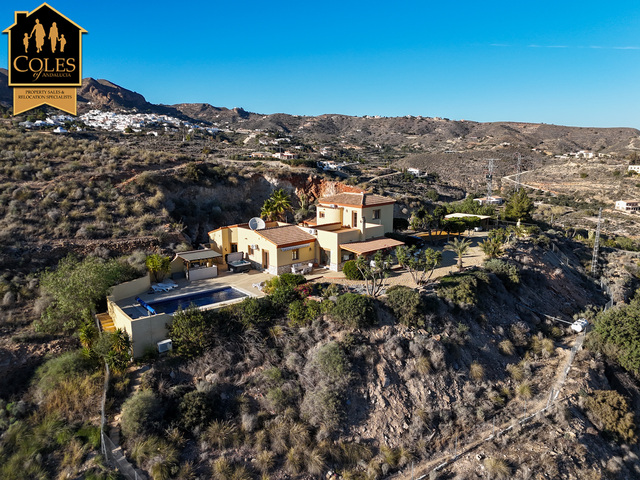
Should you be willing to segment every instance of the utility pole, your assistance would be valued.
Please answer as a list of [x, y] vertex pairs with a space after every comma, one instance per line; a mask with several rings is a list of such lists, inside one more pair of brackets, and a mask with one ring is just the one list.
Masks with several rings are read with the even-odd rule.
[[599, 211], [597, 227], [594, 242], [594, 246], [592, 259], [591, 266], [591, 273], [595, 278], [596, 274], [597, 276], [598, 264], [599, 242], [601, 229], [602, 213], [602, 207], [600, 207]]
[[492, 181], [494, 169], [494, 163], [495, 159], [490, 157], [489, 161], [488, 170], [488, 174], [486, 175], [487, 183], [487, 203], [489, 203], [492, 195]]
[[520, 179], [521, 173], [522, 159], [521, 155], [519, 152], [516, 154], [517, 160], [517, 164], [516, 185], [516, 191], [519, 191], [520, 187]]

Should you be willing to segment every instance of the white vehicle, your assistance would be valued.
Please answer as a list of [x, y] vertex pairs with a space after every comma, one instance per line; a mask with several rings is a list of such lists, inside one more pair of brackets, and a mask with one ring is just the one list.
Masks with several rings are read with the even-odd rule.
[[588, 321], [584, 318], [580, 318], [572, 324], [570, 328], [574, 331], [578, 333], [582, 332], [587, 327], [588, 323]]

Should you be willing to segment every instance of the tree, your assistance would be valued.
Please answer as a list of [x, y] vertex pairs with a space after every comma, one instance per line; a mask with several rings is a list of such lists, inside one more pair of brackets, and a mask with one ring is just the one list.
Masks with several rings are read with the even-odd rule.
[[417, 230], [425, 230], [428, 226], [432, 220], [432, 218], [425, 207], [422, 207], [417, 210], [413, 212], [410, 222], [412, 229]]
[[480, 243], [480, 247], [483, 252], [487, 258], [491, 259], [499, 257], [503, 252], [503, 244], [499, 240], [494, 238], [495, 239], [487, 239]]
[[415, 246], [410, 247], [404, 246], [400, 246], [396, 248], [396, 256], [400, 265], [407, 269], [411, 275], [416, 285], [422, 284], [430, 279], [435, 269], [440, 265], [442, 258], [441, 252], [428, 248], [422, 251], [418, 250]]
[[449, 250], [454, 252], [458, 259], [458, 267], [459, 271], [462, 271], [463, 265], [462, 261], [462, 257], [466, 254], [471, 244], [471, 240], [465, 239], [455, 238], [454, 240], [449, 242], [445, 247], [445, 250]]
[[105, 261], [96, 257], [89, 257], [81, 261], [74, 256], [70, 255], [61, 260], [55, 270], [47, 270], [40, 275], [40, 285], [43, 296], [50, 299], [51, 303], [43, 313], [40, 320], [36, 324], [36, 329], [47, 332], [68, 331], [74, 331], [86, 321], [93, 321], [91, 313], [98, 301], [104, 299], [110, 287], [124, 281], [130, 280], [137, 275], [130, 265], [114, 260]]
[[420, 293], [414, 289], [401, 285], [395, 285], [387, 290], [387, 305], [392, 309], [394, 314], [399, 322], [409, 327], [415, 327], [420, 328], [425, 326], [425, 319], [422, 313], [424, 305]]
[[390, 269], [391, 259], [388, 255], [384, 257], [381, 251], [377, 251], [374, 256], [372, 261], [370, 261], [364, 256], [360, 256], [355, 260], [355, 264], [364, 279], [366, 293], [374, 297], [378, 296], [384, 284], [384, 280], [388, 277], [388, 273]]
[[506, 218], [512, 220], [517, 220], [517, 221], [530, 219], [530, 214], [534, 207], [533, 203], [523, 188], [511, 195], [507, 201], [504, 212]]
[[207, 343], [207, 327], [204, 316], [202, 311], [195, 307], [191, 307], [185, 310], [180, 310], [174, 315], [172, 323], [168, 327], [168, 332], [170, 337], [175, 344], [176, 352], [180, 355], [189, 358], [196, 357], [202, 353]]
[[286, 221], [286, 212], [293, 212], [290, 196], [282, 189], [277, 189], [272, 194], [264, 203], [261, 212], [261, 217], [266, 218], [268, 221], [276, 219], [282, 221]]
[[276, 217], [275, 209], [273, 201], [269, 197], [264, 203], [261, 210], [260, 216], [268, 221], [273, 221]]
[[113, 371], [118, 372], [123, 372], [127, 367], [132, 357], [132, 345], [128, 333], [118, 328], [114, 333], [107, 332], [103, 332], [93, 346], [93, 354], [98, 356], [102, 361], [106, 362]]
[[148, 256], [145, 262], [147, 268], [152, 275], [155, 282], [161, 282], [170, 270], [171, 258], [167, 256], [163, 256], [158, 254], [153, 254]]

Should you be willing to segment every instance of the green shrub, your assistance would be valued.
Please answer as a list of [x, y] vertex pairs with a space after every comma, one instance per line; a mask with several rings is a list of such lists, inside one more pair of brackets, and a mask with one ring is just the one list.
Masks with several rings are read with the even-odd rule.
[[185, 394], [181, 400], [179, 406], [180, 423], [185, 430], [190, 431], [196, 428], [203, 429], [210, 423], [213, 417], [213, 403], [210, 396], [203, 392], [193, 391]]
[[362, 274], [356, 266], [355, 260], [348, 260], [343, 266], [342, 270], [346, 278], [350, 280], [363, 280]]
[[329, 386], [322, 387], [310, 390], [305, 393], [300, 409], [303, 418], [311, 425], [317, 427], [322, 427], [328, 431], [333, 431], [340, 423], [342, 416], [342, 401], [339, 393], [336, 389]]
[[478, 303], [478, 292], [482, 285], [488, 284], [488, 278], [484, 272], [471, 272], [469, 273], [450, 275], [443, 277], [437, 287], [437, 294], [453, 303], [460, 305], [471, 305], [476, 306]]
[[508, 262], [498, 259], [491, 259], [486, 261], [484, 265], [485, 269], [493, 273], [497, 276], [508, 286], [513, 286], [520, 283], [520, 276], [519, 271], [516, 265], [510, 264]]
[[369, 297], [352, 293], [346, 293], [337, 298], [336, 304], [331, 313], [333, 319], [339, 323], [350, 328], [358, 328], [375, 325], [378, 321], [377, 314], [375, 310], [373, 299]]
[[306, 278], [302, 275], [289, 273], [283, 273], [276, 277], [274, 277], [266, 282], [264, 291], [267, 293], [271, 293], [275, 290], [282, 287], [295, 287], [299, 285], [303, 284], [307, 282]]
[[81, 349], [65, 353], [46, 362], [36, 370], [35, 379], [35, 383], [40, 392], [45, 394], [56, 388], [59, 383], [69, 378], [82, 376], [96, 370], [99, 366], [84, 354]]
[[321, 347], [310, 360], [310, 364], [318, 371], [320, 375], [319, 382], [331, 382], [333, 383], [341, 381], [347, 377], [349, 372], [349, 363], [345, 355], [343, 350], [339, 344], [335, 342], [329, 342]]
[[40, 286], [44, 295], [52, 298], [52, 303], [43, 313], [40, 320], [36, 324], [36, 329], [44, 332], [72, 331], [76, 329], [86, 321], [92, 321], [91, 312], [98, 302], [104, 299], [110, 287], [119, 283], [135, 278], [137, 274], [130, 265], [114, 260], [104, 261], [96, 257], [88, 257], [81, 261], [71, 255], [61, 260], [55, 270], [47, 270], [40, 275]]
[[208, 344], [209, 338], [208, 331], [203, 312], [198, 307], [190, 307], [185, 310], [178, 310], [173, 317], [172, 323], [168, 325], [168, 330], [169, 336], [172, 340], [176, 353], [186, 358], [192, 358], [200, 355]]
[[620, 442], [633, 443], [637, 443], [636, 426], [634, 420], [634, 414], [630, 410], [626, 399], [615, 390], [596, 390], [586, 400], [585, 405], [588, 411], [598, 425], [605, 434]]
[[260, 298], [248, 297], [234, 307], [238, 316], [238, 320], [244, 329], [256, 328], [256, 326], [270, 323], [273, 315], [270, 298], [266, 297]]
[[278, 311], [286, 311], [290, 304], [299, 298], [293, 286], [289, 285], [283, 285], [273, 290], [268, 296], [269, 300], [274, 308]]
[[618, 306], [598, 315], [595, 324], [593, 335], [589, 340], [589, 347], [603, 352], [614, 359], [624, 368], [640, 379], [640, 291], [638, 291], [628, 305]]
[[321, 304], [313, 300], [304, 299], [304, 301], [300, 300], [296, 300], [290, 304], [287, 316], [289, 321], [289, 326], [294, 327], [300, 327], [309, 325], [311, 322], [321, 314], [322, 310]]
[[138, 392], [124, 402], [122, 407], [121, 428], [124, 435], [129, 438], [133, 438], [151, 433], [154, 430], [156, 422], [160, 421], [163, 415], [163, 406], [161, 400], [152, 391], [146, 390]]
[[425, 320], [423, 312], [424, 307], [420, 293], [415, 290], [405, 286], [397, 285], [387, 290], [387, 303], [400, 323], [409, 327], [422, 328], [425, 324]]

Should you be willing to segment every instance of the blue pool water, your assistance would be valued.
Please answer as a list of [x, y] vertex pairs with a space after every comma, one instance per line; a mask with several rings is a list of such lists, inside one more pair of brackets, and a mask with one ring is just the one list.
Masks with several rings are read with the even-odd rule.
[[242, 298], [248, 295], [232, 287], [219, 288], [219, 289], [201, 292], [194, 294], [171, 298], [155, 302], [149, 302], [149, 305], [153, 307], [158, 314], [163, 313], [172, 314], [180, 308], [184, 310], [193, 304], [199, 307], [205, 306], [230, 300]]

